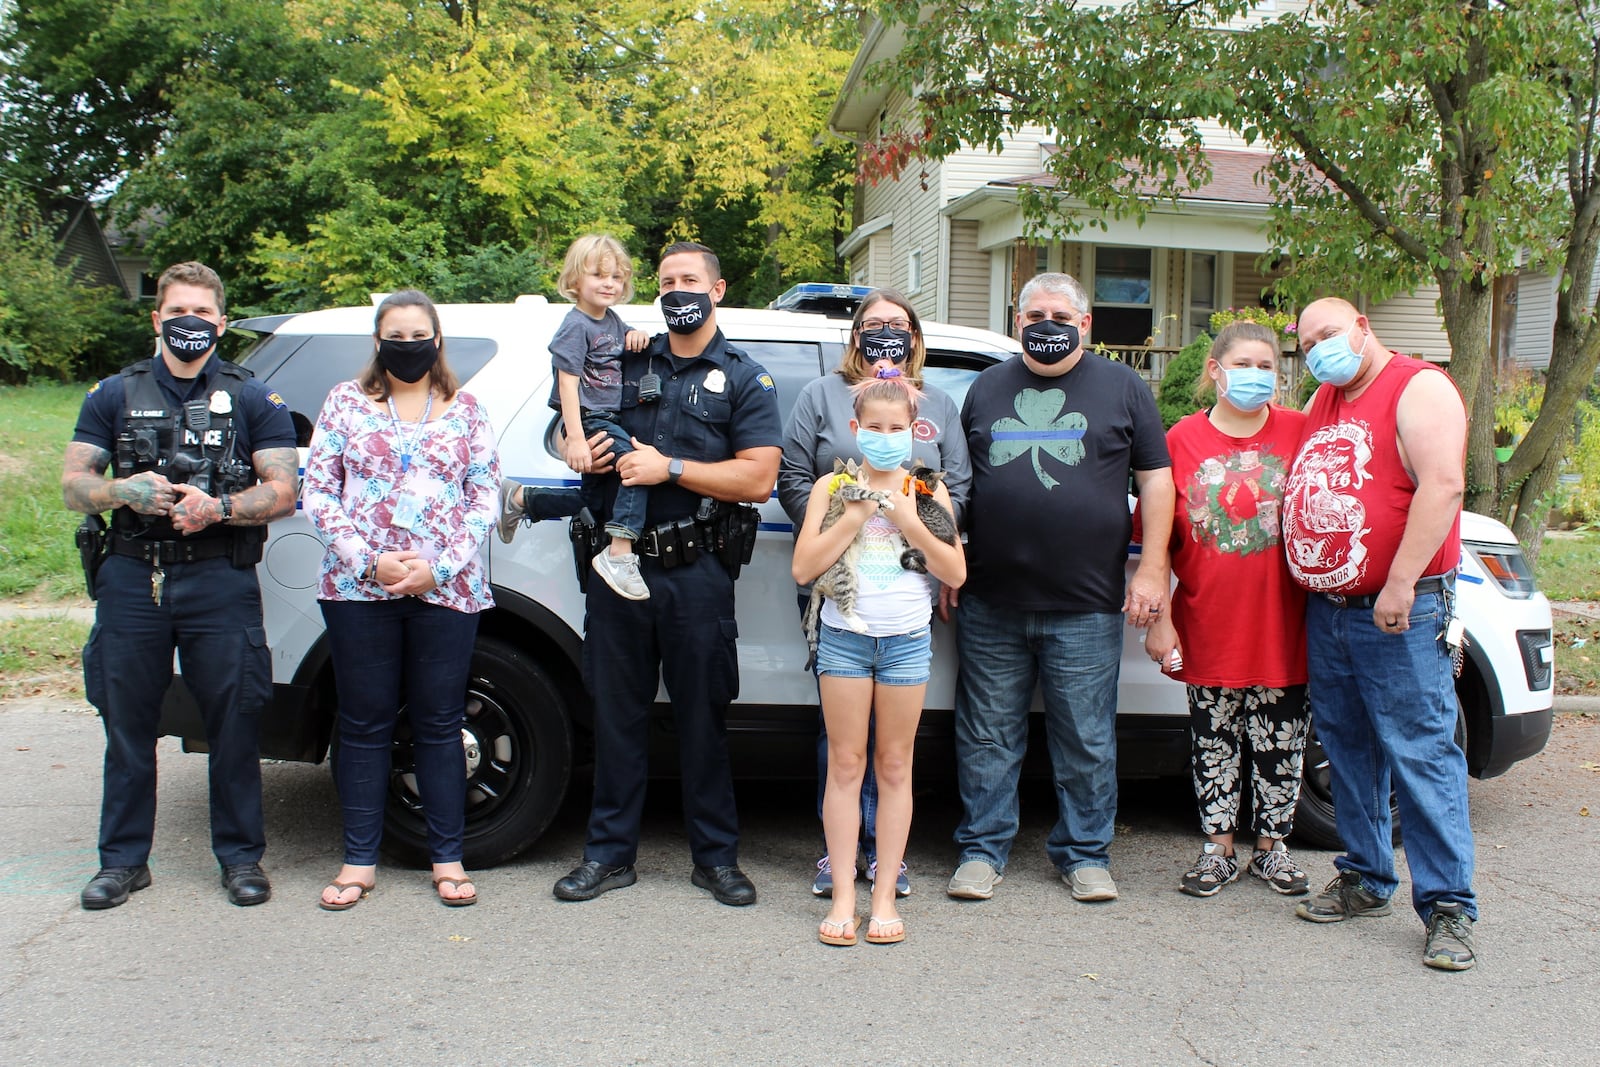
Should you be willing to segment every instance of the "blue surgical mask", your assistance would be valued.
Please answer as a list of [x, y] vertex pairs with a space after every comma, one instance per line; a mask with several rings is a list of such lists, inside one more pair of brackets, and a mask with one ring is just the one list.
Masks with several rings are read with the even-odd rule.
[[1306, 354], [1307, 369], [1320, 382], [1338, 387], [1342, 387], [1354, 379], [1359, 371], [1362, 359], [1361, 354], [1350, 347], [1347, 330], [1338, 335], [1327, 338], [1313, 346]]
[[1265, 406], [1270, 400], [1276, 389], [1276, 375], [1273, 371], [1249, 367], [1223, 368], [1223, 395], [1229, 404], [1244, 412], [1255, 412]]
[[870, 466], [879, 471], [891, 471], [901, 466], [911, 458], [913, 447], [913, 435], [910, 428], [896, 433], [886, 433], [859, 428], [856, 433], [857, 444], [865, 459]]

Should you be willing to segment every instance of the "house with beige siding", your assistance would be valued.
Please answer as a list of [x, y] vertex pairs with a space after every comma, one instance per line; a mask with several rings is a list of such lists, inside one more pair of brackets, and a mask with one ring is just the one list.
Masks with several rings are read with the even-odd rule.
[[[1257, 175], [1270, 157], [1216, 126], [1206, 136], [1213, 176], [1206, 186], [1186, 189], [1176, 203], [1154, 203], [1143, 221], [1106, 219], [1106, 226], [1056, 240], [1024, 216], [1018, 199], [1026, 188], [1054, 183], [1045, 166], [1056, 145], [1045, 128], [1024, 129], [1006, 138], [998, 152], [966, 147], [941, 160], [914, 161], [894, 179], [857, 180], [852, 230], [839, 247], [853, 284], [895, 287], [907, 294], [921, 315], [941, 321], [1011, 333], [1015, 297], [1025, 280], [1041, 270], [1061, 270], [1078, 277], [1092, 298], [1093, 341], [1122, 351], [1152, 380], [1159, 378], [1166, 357], [1206, 329], [1213, 310], [1244, 306], [1274, 307], [1272, 250], [1266, 240], [1270, 196]], [[903, 92], [870, 82], [865, 72], [902, 48], [903, 30], [878, 23], [869, 28], [830, 117], [832, 129], [866, 144], [917, 126], [913, 101]], [[1494, 343], [1504, 359], [1544, 366], [1549, 360], [1553, 281], [1531, 272], [1501, 281]], [[1399, 351], [1442, 362], [1451, 356], [1433, 285], [1381, 302], [1354, 296], [1380, 338]], [[1280, 0], [1277, 9], [1304, 4]]]

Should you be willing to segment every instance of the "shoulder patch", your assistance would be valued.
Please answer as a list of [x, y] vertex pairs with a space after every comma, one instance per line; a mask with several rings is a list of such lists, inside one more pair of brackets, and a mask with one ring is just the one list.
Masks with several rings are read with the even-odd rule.
[[99, 391], [104, 382], [103, 380], [94, 383], [86, 392], [85, 397], [92, 396]]
[[769, 373], [763, 373], [757, 376], [757, 380], [764, 391], [772, 392], [775, 388], [775, 384]]
[[280, 410], [286, 408], [286, 403], [276, 391], [272, 391], [267, 394], [266, 399], [272, 406]]

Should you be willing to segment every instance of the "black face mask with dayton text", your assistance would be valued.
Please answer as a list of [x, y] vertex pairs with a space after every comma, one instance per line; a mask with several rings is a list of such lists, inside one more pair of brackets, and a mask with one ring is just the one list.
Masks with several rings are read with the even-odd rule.
[[666, 326], [669, 331], [680, 334], [692, 334], [702, 327], [709, 319], [713, 306], [710, 294], [675, 290], [661, 294], [660, 301]]
[[1078, 349], [1081, 339], [1079, 330], [1075, 325], [1045, 320], [1027, 325], [1022, 331], [1021, 340], [1026, 354], [1038, 363], [1045, 365], [1057, 365]]
[[210, 353], [217, 343], [220, 331], [216, 325], [198, 316], [184, 315], [161, 321], [161, 338], [168, 352], [184, 363], [192, 363], [202, 359]]

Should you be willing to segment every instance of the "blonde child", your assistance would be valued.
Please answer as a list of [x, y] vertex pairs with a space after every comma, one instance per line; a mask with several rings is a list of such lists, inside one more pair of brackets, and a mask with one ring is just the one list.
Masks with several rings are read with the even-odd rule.
[[[619, 241], [607, 235], [588, 235], [575, 240], [567, 252], [557, 288], [575, 304], [549, 343], [555, 374], [549, 405], [560, 411], [564, 430], [563, 457], [571, 469], [585, 476], [582, 492], [528, 488], [509, 480], [501, 485], [502, 516], [497, 530], [502, 541], [509, 544], [521, 519], [536, 520], [574, 514], [586, 503], [597, 509], [601, 489], [596, 476], [590, 474], [593, 463], [588, 438], [600, 431], [611, 437], [611, 453], [615, 458], [633, 450], [629, 434], [615, 422], [621, 403], [621, 358], [624, 351], [640, 351], [649, 341], [645, 332], [627, 329], [612, 307], [631, 299], [633, 270], [629, 256]], [[609, 551], [595, 556], [592, 568], [618, 595], [635, 601], [649, 598], [649, 591], [640, 575], [635, 547], [645, 519], [646, 489], [623, 486], [618, 489], [605, 531], [612, 536]]]

